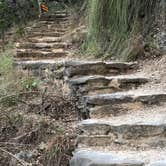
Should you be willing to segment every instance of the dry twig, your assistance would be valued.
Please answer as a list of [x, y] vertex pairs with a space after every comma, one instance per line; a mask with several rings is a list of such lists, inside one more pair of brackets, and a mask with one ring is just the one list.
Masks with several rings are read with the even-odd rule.
[[18, 161], [21, 165], [26, 166], [31, 166], [31, 164], [24, 162], [26, 161], [21, 160], [13, 154], [0, 147], [0, 151], [1, 151], [7, 154]]

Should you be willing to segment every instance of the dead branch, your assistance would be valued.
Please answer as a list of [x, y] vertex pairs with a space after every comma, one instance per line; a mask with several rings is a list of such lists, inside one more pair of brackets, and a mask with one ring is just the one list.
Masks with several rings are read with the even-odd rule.
[[24, 146], [32, 147], [32, 145], [28, 144], [17, 143], [13, 142], [0, 142], [1, 147], [3, 144], [4, 146], [9, 145], [16, 146], [20, 146], [23, 147], [21, 146], [26, 147]]
[[0, 147], [0, 150], [3, 152], [7, 154], [18, 161], [21, 165], [26, 166], [31, 166], [31, 164], [24, 162], [26, 161], [21, 160], [13, 154]]

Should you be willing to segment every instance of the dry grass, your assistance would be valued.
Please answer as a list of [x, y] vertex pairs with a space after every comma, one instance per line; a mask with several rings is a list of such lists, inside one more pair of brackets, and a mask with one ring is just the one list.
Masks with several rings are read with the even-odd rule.
[[0, 58], [0, 63], [4, 66], [0, 68], [1, 77], [0, 75], [0, 151], [2, 152], [0, 155], [0, 165], [10, 166], [11, 165], [35, 165], [44, 166], [46, 165], [51, 166], [57, 164], [57, 166], [67, 166], [74, 146], [74, 140], [75, 138], [73, 125], [77, 119], [75, 111], [75, 101], [67, 96], [66, 87], [58, 81], [48, 79], [44, 82], [37, 78], [27, 75], [15, 70], [12, 66], [12, 56], [13, 50], [11, 46], [5, 53], [1, 53]]

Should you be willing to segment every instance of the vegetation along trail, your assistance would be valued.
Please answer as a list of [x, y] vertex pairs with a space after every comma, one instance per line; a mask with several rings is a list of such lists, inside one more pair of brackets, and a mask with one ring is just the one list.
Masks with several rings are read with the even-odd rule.
[[166, 57], [165, 10], [166, 4], [164, 0], [140, 0], [134, 1], [128, 0], [30, 0], [0, 0], [0, 166], [125, 166], [166, 166], [166, 65]]

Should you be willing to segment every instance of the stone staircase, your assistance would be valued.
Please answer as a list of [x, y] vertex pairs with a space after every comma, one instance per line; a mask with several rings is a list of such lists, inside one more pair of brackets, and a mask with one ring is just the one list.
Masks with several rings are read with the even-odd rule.
[[156, 166], [166, 166], [166, 119], [165, 108], [163, 105], [166, 100], [166, 93], [154, 90], [148, 91], [141, 89], [140, 87], [148, 83], [150, 79], [137, 72], [137, 63], [128, 63], [93, 61], [70, 61], [65, 63], [65, 78], [69, 84], [72, 94], [77, 97], [77, 106], [82, 120], [78, 124], [78, 129], [77, 148], [71, 161], [70, 166], [140, 166], [147, 165]]
[[98, 61], [89, 61], [65, 60], [69, 53], [70, 43], [65, 42], [63, 36], [67, 31], [70, 24], [69, 17], [66, 12], [62, 11], [54, 14], [42, 16], [39, 21], [35, 26], [28, 28], [28, 35], [26, 40], [16, 44], [15, 66], [24, 71], [30, 72], [37, 76], [42, 76], [48, 73], [54, 78], [63, 78], [68, 84], [72, 95], [77, 98], [77, 105], [80, 121], [78, 125], [78, 129], [77, 148], [71, 161], [70, 166], [145, 166], [166, 166], [166, 115], [165, 111], [166, 93], [156, 90], [145, 90], [140, 87], [149, 83], [151, 80], [137, 71], [137, 63], [110, 62]]
[[70, 18], [69, 14], [65, 11], [58, 11], [53, 14], [46, 14], [41, 17], [38, 22], [31, 27], [27, 27], [27, 32], [28, 32], [25, 40], [20, 42], [16, 43], [16, 53], [14, 57], [14, 65], [20, 70], [32, 73], [36, 76], [43, 76], [49, 73], [49, 75], [56, 77], [61, 77], [62, 75], [62, 69], [64, 66], [64, 59], [69, 55], [69, 51], [68, 51], [71, 45], [71, 43], [65, 42], [63, 38], [64, 35], [68, 30], [70, 26]]

